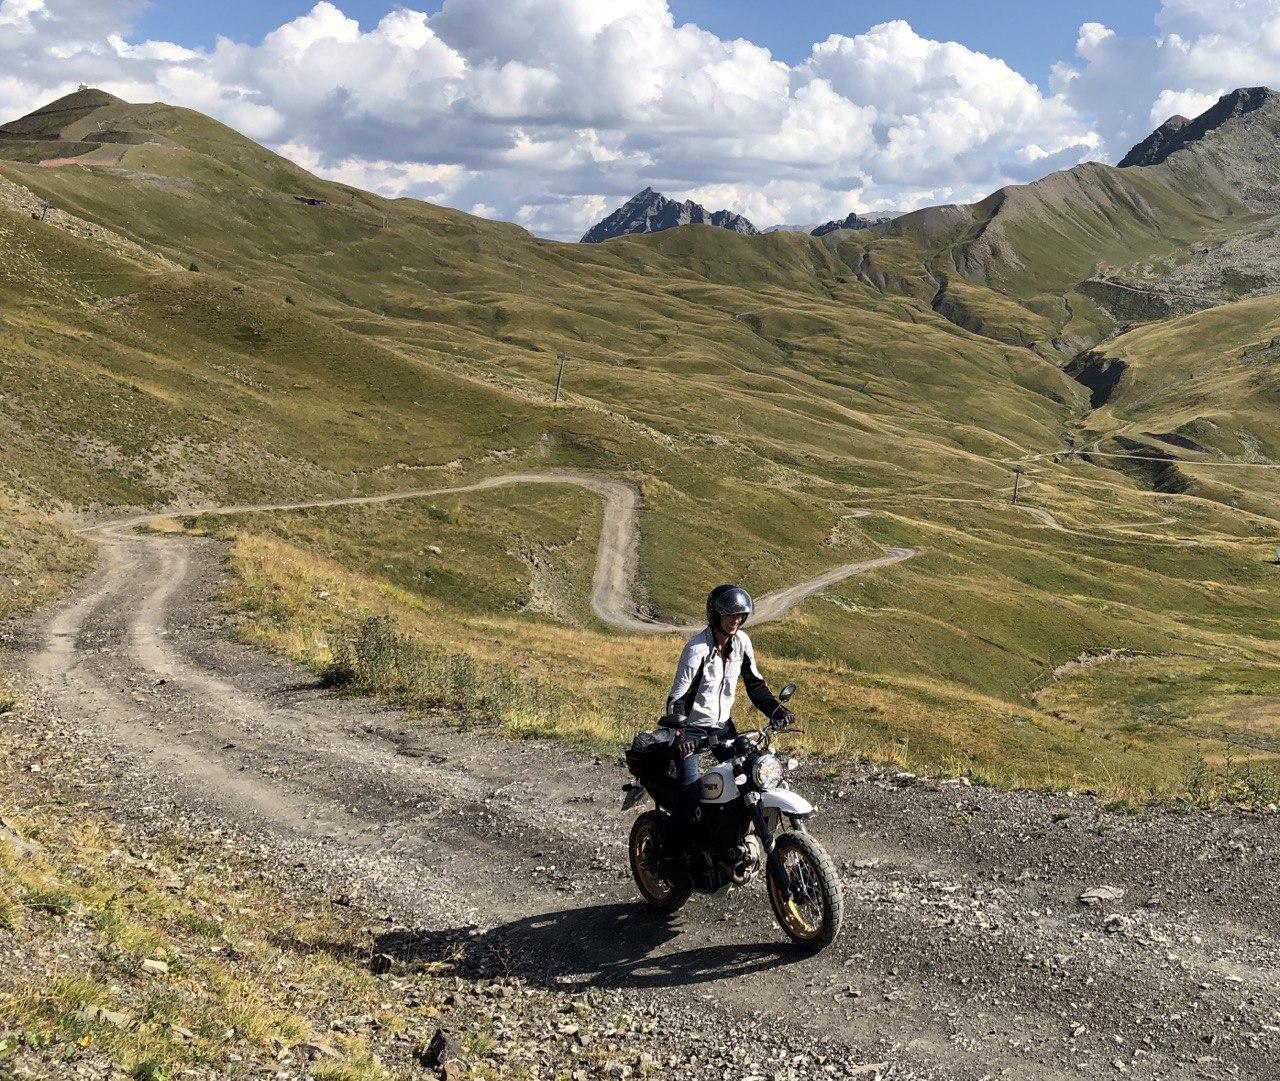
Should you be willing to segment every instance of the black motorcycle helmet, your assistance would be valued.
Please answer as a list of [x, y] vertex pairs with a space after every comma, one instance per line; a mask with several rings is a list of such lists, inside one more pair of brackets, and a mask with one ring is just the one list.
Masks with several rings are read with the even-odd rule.
[[719, 628], [719, 615], [742, 615], [748, 617], [753, 613], [754, 604], [749, 592], [734, 584], [723, 584], [715, 587], [708, 595], [706, 605], [706, 615], [708, 626], [714, 630]]

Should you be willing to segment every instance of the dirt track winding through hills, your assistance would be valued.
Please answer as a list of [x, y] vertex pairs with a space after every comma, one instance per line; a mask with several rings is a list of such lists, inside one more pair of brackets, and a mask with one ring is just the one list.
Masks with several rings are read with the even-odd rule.
[[[825, 781], [803, 766], [795, 782], [820, 808], [813, 827], [841, 865], [848, 901], [845, 933], [827, 953], [807, 959], [785, 947], [759, 887], [692, 902], [675, 922], [655, 918], [637, 903], [625, 867], [627, 818], [616, 812], [622, 772], [615, 764], [536, 741], [513, 743], [485, 731], [460, 732], [438, 718], [409, 718], [374, 703], [336, 699], [297, 667], [225, 640], [214, 596], [221, 574], [219, 545], [195, 539], [130, 535], [120, 524], [102, 529], [103, 564], [68, 605], [31, 621], [19, 649], [28, 662], [35, 717], [107, 776], [120, 816], [159, 815], [188, 829], [230, 831], [267, 846], [282, 869], [305, 865], [319, 886], [408, 926], [382, 945], [397, 955], [465, 945], [463, 968], [478, 975], [515, 973], [553, 988], [616, 987], [635, 997], [637, 1011], [657, 995], [690, 1021], [671, 1030], [672, 1047], [698, 1043], [700, 1031], [751, 1022], [758, 1012], [840, 1049], [827, 1076], [874, 1076], [851, 1067], [883, 1062], [882, 1077], [961, 1081], [1131, 1076], [1142, 1078], [1280, 1078], [1280, 817], [1233, 811], [1135, 816], [1106, 813], [1089, 797], [1018, 795], [867, 772]], [[1077, 902], [1082, 889], [1121, 886], [1124, 897], [1090, 908]]]
[[[601, 620], [619, 629], [635, 633], [670, 633], [697, 630], [697, 625], [670, 624], [641, 617], [632, 596], [639, 556], [638, 493], [630, 484], [596, 475], [566, 470], [507, 474], [460, 486], [432, 489], [414, 489], [368, 496], [342, 497], [303, 502], [223, 506], [132, 517], [85, 529], [84, 533], [104, 539], [121, 537], [121, 531], [174, 516], [206, 516], [366, 505], [467, 493], [523, 484], [566, 484], [581, 487], [602, 497], [604, 508], [591, 594], [591, 608]], [[761, 596], [752, 619], [753, 624], [775, 620], [808, 597], [847, 578], [907, 560], [919, 553], [914, 548], [886, 548], [884, 556], [833, 567], [817, 576]]]

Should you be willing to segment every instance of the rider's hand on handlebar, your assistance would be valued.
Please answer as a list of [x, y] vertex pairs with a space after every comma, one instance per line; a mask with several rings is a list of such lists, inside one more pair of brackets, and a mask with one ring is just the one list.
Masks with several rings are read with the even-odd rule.
[[795, 716], [793, 712], [784, 706], [780, 705], [775, 712], [773, 720], [777, 728], [785, 729], [795, 722]]

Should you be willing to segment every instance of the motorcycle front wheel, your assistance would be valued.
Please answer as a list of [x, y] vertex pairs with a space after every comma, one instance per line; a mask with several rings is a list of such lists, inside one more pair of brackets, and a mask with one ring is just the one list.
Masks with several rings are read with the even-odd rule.
[[629, 852], [631, 870], [639, 891], [649, 905], [664, 912], [675, 912], [691, 897], [692, 887], [674, 885], [664, 872], [662, 865], [662, 821], [658, 812], [651, 810], [638, 815], [630, 833]]
[[829, 854], [808, 834], [788, 832], [776, 836], [775, 853], [785, 876], [790, 896], [785, 898], [771, 870], [767, 875], [768, 891], [772, 908], [782, 929], [797, 945], [814, 952], [827, 947], [838, 935], [843, 919], [843, 893], [835, 866]]

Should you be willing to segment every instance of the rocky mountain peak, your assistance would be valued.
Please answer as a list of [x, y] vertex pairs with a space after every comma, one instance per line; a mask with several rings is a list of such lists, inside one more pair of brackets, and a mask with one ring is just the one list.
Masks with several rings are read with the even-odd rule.
[[708, 224], [745, 235], [754, 235], [759, 232], [749, 220], [728, 210], [708, 211], [699, 204], [690, 200], [676, 202], [647, 186], [618, 209], [591, 228], [582, 238], [582, 243], [598, 243], [617, 236], [660, 231], [688, 224]]
[[1155, 165], [1164, 161], [1171, 155], [1243, 115], [1280, 103], [1280, 94], [1267, 86], [1237, 89], [1223, 96], [1210, 108], [1192, 120], [1178, 115], [1169, 118], [1147, 137], [1131, 149], [1119, 163], [1120, 168]]
[[1164, 159], [1171, 152], [1168, 148], [1179, 132], [1192, 122], [1190, 118], [1176, 114], [1167, 119], [1148, 136], [1132, 148], [1119, 163], [1120, 168], [1155, 164]]
[[811, 230], [811, 236], [820, 237], [839, 230], [862, 230], [891, 220], [898, 215], [893, 213], [880, 213], [863, 216], [856, 212], [852, 212], [843, 219], [829, 221]]

